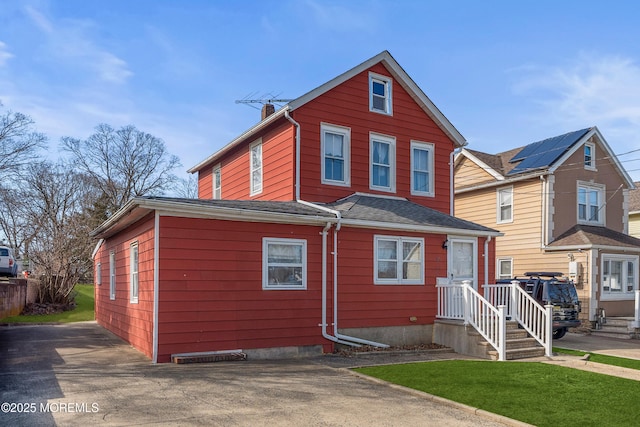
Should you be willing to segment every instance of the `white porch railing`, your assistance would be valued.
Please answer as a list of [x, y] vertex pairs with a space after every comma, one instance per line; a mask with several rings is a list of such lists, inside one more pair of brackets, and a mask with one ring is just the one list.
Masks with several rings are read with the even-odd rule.
[[502, 305], [506, 306], [506, 315], [517, 322], [535, 339], [544, 347], [546, 356], [552, 356], [552, 340], [553, 336], [552, 325], [552, 306], [548, 305], [543, 307], [521, 287], [519, 281], [512, 281], [511, 284], [506, 284], [484, 285], [485, 293], [485, 297], [493, 306]]
[[518, 281], [514, 281], [509, 284], [483, 285], [485, 297], [481, 296], [471, 285], [470, 281], [465, 281], [461, 284], [438, 282], [436, 286], [438, 293], [438, 308], [437, 317], [443, 319], [462, 320], [467, 324], [471, 324], [498, 353], [498, 360], [506, 360], [506, 322], [507, 318], [517, 321], [527, 332], [543, 346], [546, 356], [552, 356], [552, 306], [548, 305], [544, 307], [534, 300], [520, 285]]
[[436, 286], [438, 293], [438, 313], [436, 317], [457, 320], [462, 320], [467, 324], [471, 324], [498, 353], [498, 360], [502, 361], [506, 360], [506, 318], [504, 305], [495, 307], [473, 288], [470, 281], [465, 281], [461, 284], [439, 283]]
[[632, 326], [635, 328], [640, 328], [640, 290], [636, 290], [635, 293], [635, 299], [634, 322]]

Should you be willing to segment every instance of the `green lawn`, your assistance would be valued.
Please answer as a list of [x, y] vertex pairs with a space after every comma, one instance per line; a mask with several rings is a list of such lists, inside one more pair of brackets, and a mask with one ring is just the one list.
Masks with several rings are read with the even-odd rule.
[[577, 356], [582, 356], [586, 354], [590, 354], [589, 361], [633, 369], [640, 370], [640, 360], [611, 356], [594, 353], [588, 352], [590, 353], [585, 352], [554, 347], [553, 352], [567, 354]]
[[48, 315], [43, 315], [15, 316], [2, 319], [1, 323], [68, 323], [82, 321], [89, 321], [95, 319], [94, 304], [94, 289], [93, 285], [78, 284], [74, 287], [77, 292], [76, 299], [76, 308], [65, 312]]
[[538, 426], [624, 426], [637, 425], [638, 417], [637, 407], [640, 394], [640, 382], [537, 362], [502, 362], [454, 360], [358, 368], [358, 372], [498, 414]]

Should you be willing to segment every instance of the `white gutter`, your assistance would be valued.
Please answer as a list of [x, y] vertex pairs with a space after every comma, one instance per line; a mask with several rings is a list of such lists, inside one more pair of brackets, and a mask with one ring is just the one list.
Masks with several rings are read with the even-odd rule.
[[323, 290], [322, 295], [322, 319], [323, 337], [344, 344], [354, 346], [359, 346], [358, 343], [379, 347], [387, 348], [389, 345], [354, 337], [339, 334], [337, 323], [338, 318], [337, 263], [337, 234], [341, 226], [341, 215], [339, 211], [315, 204], [301, 199], [300, 194], [300, 151], [301, 141], [300, 124], [291, 117], [289, 113], [289, 109], [285, 109], [284, 114], [285, 118], [295, 126], [296, 130], [295, 134], [296, 142], [296, 172], [295, 191], [296, 201], [301, 204], [331, 213], [336, 216], [336, 227], [334, 231], [334, 251], [333, 280], [334, 336], [330, 336], [326, 331], [326, 309], [327, 305], [326, 284], [326, 270], [327, 266], [326, 247], [326, 236], [331, 225], [328, 221], [322, 233], [323, 254], [322, 263]]
[[334, 342], [359, 347], [359, 345], [348, 341], [343, 341], [336, 337], [328, 334], [327, 329], [327, 253], [327, 232], [331, 227], [331, 223], [327, 222], [321, 233], [322, 237], [322, 320], [321, 324], [322, 330], [322, 336], [327, 339]]
[[455, 155], [459, 153], [463, 148], [455, 148], [450, 154], [450, 160], [449, 164], [450, 166], [450, 216], [454, 216], [455, 209], [454, 200], [455, 191], [454, 180], [454, 161]]
[[484, 183], [462, 188], [455, 190], [455, 194], [460, 194], [476, 190], [483, 189], [500, 186], [503, 186], [510, 183], [522, 181], [538, 177], [542, 175], [548, 175], [548, 170], [542, 170], [544, 171], [530, 173], [526, 175], [519, 175], [511, 178], [507, 178], [503, 180], [497, 181], [492, 181]]
[[485, 256], [484, 262], [485, 266], [484, 270], [485, 280], [485, 284], [489, 284], [489, 278], [488, 274], [489, 268], [489, 244], [492, 240], [492, 236], [488, 236], [485, 240], [484, 247], [484, 258]]
[[334, 301], [333, 299], [334, 307], [334, 335], [339, 338], [362, 344], [384, 348], [388, 348], [389, 345], [368, 340], [345, 335], [338, 333], [338, 284], [337, 265], [338, 259], [337, 240], [337, 235], [340, 228], [340, 223], [338, 222], [334, 231], [334, 237], [333, 241], [334, 247], [334, 266], [333, 271], [334, 279]]
[[289, 113], [289, 109], [288, 108], [284, 110], [284, 117], [296, 127], [295, 142], [296, 156], [295, 163], [295, 175], [296, 179], [295, 184], [295, 196], [297, 201], [300, 201], [300, 124], [291, 117]]
[[159, 315], [158, 317], [159, 309], [159, 233], [159, 220], [160, 216], [157, 210], [155, 213], [154, 226], [154, 251], [153, 258], [154, 262], [153, 267], [153, 307], [152, 350], [152, 363], [156, 364], [158, 357], [158, 331]]

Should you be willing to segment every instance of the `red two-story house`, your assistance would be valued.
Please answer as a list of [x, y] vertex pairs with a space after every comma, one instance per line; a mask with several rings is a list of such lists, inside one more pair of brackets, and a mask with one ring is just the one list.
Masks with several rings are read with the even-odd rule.
[[134, 198], [92, 234], [100, 240], [95, 252], [96, 278], [96, 321], [126, 340], [156, 362], [166, 362], [176, 355], [242, 351], [250, 357], [278, 357], [332, 352], [336, 345], [405, 345], [432, 342], [434, 320], [437, 312], [436, 278], [468, 280], [475, 284], [493, 277], [496, 230], [450, 216], [452, 197], [452, 153], [466, 141], [386, 50], [275, 111], [264, 108], [262, 120], [189, 171], [198, 175], [199, 199]]

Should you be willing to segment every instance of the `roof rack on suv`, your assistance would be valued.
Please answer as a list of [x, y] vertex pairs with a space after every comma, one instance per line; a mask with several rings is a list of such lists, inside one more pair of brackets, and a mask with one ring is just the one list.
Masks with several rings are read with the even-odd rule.
[[527, 272], [523, 275], [528, 276], [535, 276], [554, 277], [563, 276], [563, 272]]

